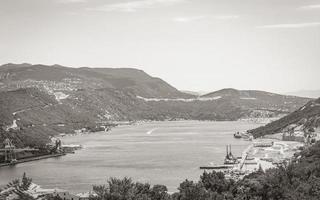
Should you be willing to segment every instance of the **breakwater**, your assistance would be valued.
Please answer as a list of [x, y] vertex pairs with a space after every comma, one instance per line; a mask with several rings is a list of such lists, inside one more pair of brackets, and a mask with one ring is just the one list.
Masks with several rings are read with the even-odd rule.
[[0, 167], [10, 166], [15, 165], [21, 163], [29, 162], [39, 160], [50, 158], [63, 156], [67, 154], [65, 153], [56, 153], [58, 154], [53, 154], [40, 156], [27, 158], [20, 159], [13, 163], [0, 163]]

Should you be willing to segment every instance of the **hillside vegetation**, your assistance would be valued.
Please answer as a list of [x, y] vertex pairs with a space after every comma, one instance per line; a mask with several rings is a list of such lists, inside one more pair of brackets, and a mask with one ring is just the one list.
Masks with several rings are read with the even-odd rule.
[[237, 120], [242, 118], [263, 117], [274, 117], [288, 113], [305, 104], [310, 99], [290, 96], [286, 96], [259, 91], [240, 91], [232, 89], [225, 89], [202, 96], [197, 96], [181, 92], [161, 79], [151, 76], [140, 70], [129, 68], [71, 68], [58, 65], [49, 66], [45, 65], [17, 64], [8, 64], [0, 66], [0, 139], [8, 137], [14, 139], [18, 145], [33, 145], [37, 143], [47, 141], [48, 137], [62, 133], [74, 133], [76, 129], [100, 130], [101, 126], [117, 121], [158, 120], [213, 120], [217, 121], [226, 120]]
[[63, 90], [73, 91], [79, 89], [97, 89], [110, 88], [128, 91], [138, 95], [146, 97], [186, 98], [190, 98], [194, 96], [179, 91], [162, 80], [158, 78], [152, 77], [140, 70], [129, 68], [89, 68], [85, 67], [81, 68], [71, 68], [58, 65], [49, 66], [45, 65], [15, 64], [8, 64], [0, 66], [0, 90], [7, 90], [16, 89], [22, 87], [37, 87], [42, 89]]
[[290, 126], [290, 125], [301, 126], [304, 131], [313, 131], [319, 127], [320, 127], [320, 97], [319, 99], [313, 100], [309, 102], [297, 110], [286, 116], [278, 120], [272, 122], [266, 125], [249, 131], [250, 132], [256, 137], [259, 137], [264, 135], [273, 134], [281, 132], [286, 128]]
[[4, 92], [0, 92], [0, 141], [4, 141], [5, 138], [11, 138], [17, 146], [33, 146], [42, 145], [48, 142], [49, 136], [53, 136], [59, 133], [74, 133], [74, 130], [86, 127], [95, 126], [95, 123], [90, 116], [78, 112], [66, 105], [60, 104], [56, 101], [54, 97], [47, 94], [36, 89], [30, 88], [25, 89], [21, 89], [13, 91]]
[[202, 96], [200, 97], [207, 98], [219, 98], [226, 99], [230, 101], [234, 104], [243, 107], [241, 108], [246, 108], [278, 112], [292, 112], [311, 99], [305, 98], [301, 98], [294, 96], [289, 96], [272, 93], [263, 91], [251, 90], [238, 90], [229, 88], [216, 91]]

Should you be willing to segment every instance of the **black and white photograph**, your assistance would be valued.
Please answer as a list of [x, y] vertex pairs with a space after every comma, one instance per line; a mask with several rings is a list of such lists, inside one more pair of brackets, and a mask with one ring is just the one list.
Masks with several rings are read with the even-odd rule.
[[0, 0], [0, 200], [320, 200], [320, 0]]

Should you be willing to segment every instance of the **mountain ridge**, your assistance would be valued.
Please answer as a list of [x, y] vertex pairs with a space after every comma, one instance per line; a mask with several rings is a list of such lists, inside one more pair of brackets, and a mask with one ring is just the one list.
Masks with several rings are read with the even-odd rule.
[[[194, 95], [183, 93], [161, 79], [150, 76], [143, 71], [130, 68], [70, 68], [59, 65], [48, 66], [39, 64], [35, 65], [25, 64], [7, 64], [0, 67], [0, 108], [0, 117], [0, 129], [2, 136], [14, 135], [22, 144], [24, 140], [20, 138], [23, 134], [27, 141], [35, 141], [35, 133], [45, 141], [48, 137], [64, 133], [72, 133], [76, 130], [82, 129], [95, 131], [101, 130], [101, 126], [117, 121], [128, 121], [153, 120], [157, 121], [168, 120], [211, 120], [215, 121], [236, 120], [248, 118], [273, 117], [286, 114], [305, 104], [310, 98], [289, 97], [261, 91], [240, 91], [233, 89], [226, 89], [198, 97]], [[36, 95], [44, 101], [33, 109], [28, 108], [34, 104]], [[8, 130], [10, 126], [19, 126], [12, 130]], [[27, 112], [16, 113], [20, 110], [27, 110]]]
[[290, 92], [286, 93], [289, 95], [292, 95], [302, 97], [315, 98], [319, 98], [320, 96], [320, 89], [318, 90], [302, 90]]
[[[5, 83], [9, 81], [19, 84], [24, 84], [24, 81], [29, 79], [37, 81], [62, 81], [65, 79], [76, 79], [84, 83], [81, 87], [89, 86], [86, 88], [95, 89], [100, 89], [106, 87], [132, 90], [146, 97], [167, 97], [176, 98], [181, 97], [190, 98], [194, 96], [179, 91], [161, 79], [150, 76], [143, 71], [132, 68], [87, 68], [89, 67], [81, 68], [71, 68], [59, 65], [54, 65], [50, 66], [38, 64], [37, 65], [23, 64], [19, 65], [15, 64], [6, 64], [1, 66], [0, 67], [0, 80], [3, 84], [0, 88], [4, 89]], [[14, 87], [11, 89], [18, 89], [18, 87]], [[79, 89], [80, 85], [77, 89]]]

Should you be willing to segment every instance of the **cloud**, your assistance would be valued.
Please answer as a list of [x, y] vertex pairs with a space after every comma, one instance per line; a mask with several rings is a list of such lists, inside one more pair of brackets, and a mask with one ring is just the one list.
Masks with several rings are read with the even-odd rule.
[[104, 11], [111, 11], [130, 12], [134, 12], [140, 9], [148, 8], [152, 7], [165, 5], [165, 6], [169, 5], [173, 5], [182, 2], [186, 1], [184, 0], [134, 0], [136, 1], [131, 1], [119, 3], [107, 4], [94, 8], [89, 9], [89, 10]]
[[320, 4], [317, 4], [313, 5], [308, 5], [300, 7], [300, 9], [305, 10], [309, 10], [320, 9]]
[[297, 28], [301, 28], [316, 27], [320, 27], [320, 22], [311, 22], [307, 23], [303, 23], [287, 24], [279, 24], [269, 25], [257, 26], [257, 28], [266, 29], [284, 29]]
[[66, 3], [64, 4], [73, 3], [84, 3], [88, 1], [86, 0], [58, 0], [59, 3]]
[[232, 20], [237, 19], [240, 17], [236, 15], [218, 15], [213, 17], [216, 19], [223, 20]]
[[185, 22], [183, 23], [194, 21], [205, 19], [209, 19], [222, 20], [232, 20], [237, 19], [240, 17], [236, 15], [216, 15], [214, 16], [199, 16], [183, 17], [178, 17], [173, 19], [174, 21], [179, 22]]
[[205, 16], [193, 16], [191, 17], [178, 17], [173, 19], [174, 21], [179, 22], [184, 22], [184, 23], [192, 21], [200, 20], [206, 18]]

